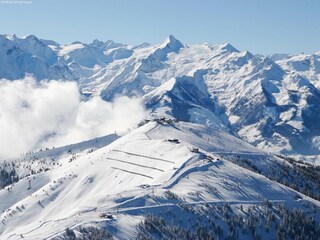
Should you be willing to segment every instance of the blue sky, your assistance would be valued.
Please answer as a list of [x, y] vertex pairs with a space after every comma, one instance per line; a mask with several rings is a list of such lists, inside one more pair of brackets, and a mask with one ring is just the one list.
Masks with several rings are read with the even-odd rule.
[[30, 0], [33, 4], [12, 4], [0, 3], [1, 33], [16, 33], [19, 37], [32, 33], [42, 38], [55, 40], [62, 43], [70, 43], [77, 40], [85, 42], [90, 42], [94, 39], [106, 40], [110, 39], [120, 42], [135, 44], [146, 42], [153, 43], [161, 43], [167, 35], [172, 34], [181, 41], [188, 44], [206, 42], [216, 44], [224, 42], [229, 42], [240, 50], [248, 50], [254, 53], [270, 54], [275, 52], [284, 53], [295, 53], [304, 52], [311, 53], [320, 51], [320, 0], [314, 0], [181, 0], [34, 0]]

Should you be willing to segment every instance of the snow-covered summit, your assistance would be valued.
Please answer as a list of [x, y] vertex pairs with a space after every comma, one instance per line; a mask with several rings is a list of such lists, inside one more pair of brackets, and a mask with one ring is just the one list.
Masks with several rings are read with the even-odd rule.
[[229, 43], [226, 42], [221, 45], [219, 45], [219, 47], [221, 51], [234, 52], [239, 52], [239, 50], [238, 50]]
[[167, 47], [171, 49], [171, 50], [175, 52], [179, 51], [179, 49], [183, 47], [183, 44], [172, 35], [169, 35], [166, 39], [161, 45], [160, 48], [165, 48]]
[[[151, 111], [157, 111], [158, 107], [176, 117], [205, 124], [221, 122], [228, 130], [259, 147], [288, 154], [299, 154], [314, 158], [320, 151], [316, 143], [319, 135], [313, 126], [317, 123], [320, 81], [320, 54], [300, 54], [296, 55], [276, 54], [267, 57], [253, 54], [248, 51], [240, 51], [228, 43], [217, 45], [207, 44], [185, 45], [170, 34], [163, 43], [156, 45], [145, 44], [134, 46], [107, 41], [95, 40], [90, 44], [77, 42], [65, 46], [49, 40], [41, 40], [32, 35], [22, 38], [12, 35], [0, 35], [0, 78], [15, 79], [21, 78], [26, 74], [34, 75], [38, 79], [54, 79], [77, 80], [82, 91], [101, 95], [106, 100], [112, 100], [117, 94], [144, 98]], [[173, 88], [169, 91], [162, 91], [173, 82]], [[175, 111], [181, 107], [184, 111]], [[202, 73], [201, 78], [196, 73]]]

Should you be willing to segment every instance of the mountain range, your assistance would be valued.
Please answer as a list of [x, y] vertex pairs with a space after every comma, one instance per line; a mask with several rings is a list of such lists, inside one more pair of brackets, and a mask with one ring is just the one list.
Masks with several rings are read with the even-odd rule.
[[31, 74], [37, 81], [50, 80], [77, 81], [84, 99], [98, 95], [108, 102], [120, 95], [141, 98], [150, 115], [131, 131], [113, 134], [59, 148], [47, 149], [6, 160], [0, 164], [0, 239], [266, 239], [317, 239], [320, 233], [320, 177], [319, 173], [320, 133], [320, 52], [310, 55], [302, 53], [297, 55], [277, 54], [266, 56], [238, 50], [228, 43], [218, 45], [204, 44], [185, 45], [171, 35], [160, 45], [152, 45], [146, 43], [136, 46], [106, 41], [95, 40], [89, 44], [78, 42], [66, 45], [31, 35], [21, 38], [14, 35], [0, 35], [0, 78], [15, 81]]
[[27, 74], [33, 75], [37, 80], [52, 79], [73, 80], [78, 82], [82, 93], [100, 95], [106, 100], [112, 100], [118, 95], [126, 95], [132, 97], [142, 97], [146, 105], [154, 115], [175, 117], [181, 120], [204, 124], [226, 130], [261, 149], [277, 152], [315, 161], [320, 150], [319, 143], [320, 91], [320, 53], [295, 55], [277, 54], [269, 56], [254, 55], [248, 51], [240, 51], [228, 43], [217, 45], [204, 44], [196, 45], [185, 45], [171, 35], [160, 45], [141, 44], [135, 47], [110, 41], [103, 42], [96, 40], [89, 44], [75, 42], [69, 45], [62, 45], [53, 41], [43, 40], [31, 35], [21, 38], [14, 35], [1, 35], [0, 40], [1, 47], [0, 58], [0, 77], [11, 80], [23, 78]]

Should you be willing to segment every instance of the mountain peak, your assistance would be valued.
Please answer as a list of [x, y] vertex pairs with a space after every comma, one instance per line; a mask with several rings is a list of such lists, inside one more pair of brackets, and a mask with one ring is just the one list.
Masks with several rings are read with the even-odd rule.
[[97, 39], [94, 39], [92, 43], [88, 44], [91, 46], [104, 49], [108, 44], [108, 43], [101, 41]]
[[14, 34], [7, 34], [5, 35], [7, 39], [12, 40], [14, 40], [18, 37]]
[[220, 51], [221, 50], [229, 52], [239, 52], [239, 50], [238, 50], [229, 43], [227, 42], [224, 43], [219, 46], [220, 47]]
[[102, 44], [105, 42], [103, 42], [98, 39], [94, 39], [92, 43], [92, 44], [99, 45], [97, 44]]
[[23, 39], [36, 40], [38, 41], [39, 39], [34, 35], [30, 34], [25, 36], [24, 35]]
[[[1, 48], [6, 47], [4, 46], [8, 47], [12, 47], [14, 44], [13, 39], [11, 39], [7, 36], [9, 35], [3, 34], [4, 35], [0, 34], [0, 44]], [[4, 76], [0, 76], [0, 78], [2, 77]]]
[[167, 40], [171, 42], [172, 41], [178, 41], [174, 36], [170, 34], [167, 38]]
[[107, 40], [106, 42], [98, 40], [99, 39], [96, 39], [91, 43], [89, 45], [105, 50], [119, 47], [125, 46], [125, 45], [121, 43], [117, 43], [112, 40]]
[[178, 50], [183, 47], [183, 44], [172, 35], [169, 35], [166, 39], [161, 45], [161, 48], [170, 47], [171, 49]]

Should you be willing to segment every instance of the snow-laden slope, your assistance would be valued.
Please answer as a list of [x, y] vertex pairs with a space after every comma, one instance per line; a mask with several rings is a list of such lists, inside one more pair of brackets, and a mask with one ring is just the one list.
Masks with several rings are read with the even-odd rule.
[[18, 38], [14, 35], [0, 35], [0, 74], [1, 78], [12, 79], [16, 79], [23, 78], [27, 74], [32, 75], [38, 79], [74, 79], [73, 75], [68, 67], [64, 62], [59, 60], [55, 53], [46, 45], [42, 43], [39, 39], [32, 35], [27, 36], [23, 38]]
[[227, 127], [228, 123], [226, 116], [224, 116], [218, 103], [211, 98], [203, 78], [207, 71], [198, 70], [200, 71], [195, 72], [193, 76], [186, 76], [173, 78], [161, 85], [144, 96], [144, 102], [148, 108], [153, 109], [152, 114], [158, 116], [174, 116], [181, 120], [195, 122], [216, 128], [228, 131]]
[[38, 79], [77, 79], [82, 92], [99, 94], [106, 100], [111, 100], [120, 95], [144, 97], [146, 106], [157, 116], [169, 115], [185, 121], [195, 122], [230, 131], [262, 149], [279, 152], [316, 162], [320, 152], [318, 119], [320, 115], [319, 71], [320, 73], [319, 53], [291, 55], [283, 54], [275, 54], [268, 57], [253, 54], [248, 51], [240, 51], [228, 43], [217, 45], [204, 44], [188, 45], [182, 43], [171, 35], [161, 44], [155, 45], [144, 44], [137, 46], [131, 46], [110, 41], [103, 42], [96, 40], [89, 44], [77, 42], [67, 45], [62, 45], [53, 41], [39, 39], [32, 35], [20, 39], [14, 35], [0, 35], [0, 77], [10, 79], [22, 78], [26, 74], [32, 74]]
[[[216, 46], [204, 45], [182, 46], [169, 48], [171, 52], [165, 51], [166, 57], [154, 57], [154, 52], [161, 51], [168, 40], [162, 45], [137, 51], [129, 58], [119, 62], [113, 62], [95, 76], [90, 83], [90, 90], [97, 86], [103, 97], [109, 100], [119, 93], [131, 96], [144, 96], [147, 106], [155, 112], [168, 113], [180, 119], [213, 125], [223, 125], [253, 144], [261, 148], [288, 154], [298, 154], [315, 158], [319, 153], [317, 141], [319, 128], [316, 123], [319, 115], [319, 91], [316, 84], [317, 75], [315, 70], [305, 76], [296, 70], [288, 71], [282, 64], [278, 64], [267, 57], [254, 56], [248, 51], [240, 52], [228, 43]], [[318, 69], [317, 65], [313, 63], [314, 68]], [[94, 79], [97, 75], [98, 82]], [[177, 42], [170, 37], [171, 41]]]
[[286, 58], [277, 59], [277, 63], [284, 69], [289, 72], [297, 72], [301, 75], [306, 78], [318, 88], [320, 87], [319, 77], [320, 71], [320, 57], [319, 52], [314, 54], [309, 55], [305, 54], [301, 54], [290, 56], [284, 57]]
[[[0, 232], [1, 239], [46, 239], [61, 236], [67, 227], [75, 230], [80, 226], [93, 226], [106, 228], [118, 239], [134, 239], [138, 231], [137, 225], [144, 218], [141, 214], [152, 213], [161, 215], [171, 208], [178, 208], [186, 214], [191, 216], [187, 210], [181, 210], [180, 205], [200, 206], [206, 203], [213, 206], [228, 202], [233, 207], [261, 205], [264, 199], [268, 199], [272, 203], [282, 203], [286, 205], [300, 207], [310, 201], [319, 206], [318, 202], [300, 194], [263, 176], [240, 167], [227, 159], [232, 155], [247, 157], [261, 168], [267, 171], [272, 164], [280, 161], [268, 153], [262, 152], [232, 135], [200, 125], [188, 123], [167, 123], [163, 121], [152, 121], [116, 140], [115, 135], [85, 143], [42, 152], [33, 157], [33, 162], [15, 159], [15, 166], [18, 173], [26, 168], [30, 170], [42, 162], [56, 163], [46, 170], [25, 177], [5, 189], [0, 190], [1, 213]], [[101, 213], [113, 213], [112, 219], [101, 217]]]

